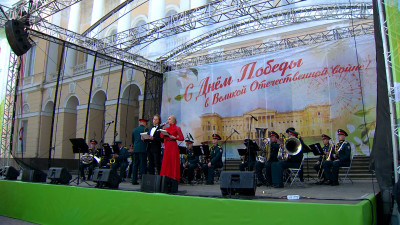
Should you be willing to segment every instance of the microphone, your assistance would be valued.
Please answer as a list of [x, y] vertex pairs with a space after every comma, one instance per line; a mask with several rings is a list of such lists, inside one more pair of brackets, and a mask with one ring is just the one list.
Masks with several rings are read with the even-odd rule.
[[189, 135], [192, 140], [194, 140], [194, 139], [191, 134], [190, 132]]
[[239, 135], [241, 134], [236, 130], [237, 129], [232, 128], [234, 131], [235, 132]]
[[114, 121], [110, 121], [106, 123], [106, 125], [110, 125], [110, 124], [114, 123]]
[[258, 121], [258, 119], [253, 116], [254, 115], [249, 114], [254, 120]]

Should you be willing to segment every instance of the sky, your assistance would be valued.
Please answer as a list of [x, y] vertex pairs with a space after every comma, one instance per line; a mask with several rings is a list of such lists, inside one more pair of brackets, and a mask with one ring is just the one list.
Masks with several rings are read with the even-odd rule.
[[11, 7], [14, 3], [18, 2], [18, 0], [0, 0], [0, 5], [8, 7]]

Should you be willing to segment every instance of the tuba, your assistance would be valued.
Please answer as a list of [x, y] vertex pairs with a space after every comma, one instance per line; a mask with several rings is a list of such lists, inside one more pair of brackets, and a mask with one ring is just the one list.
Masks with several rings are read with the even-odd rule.
[[296, 155], [301, 151], [302, 147], [302, 145], [299, 139], [298, 138], [290, 137], [292, 138], [287, 138], [284, 145], [285, 147], [285, 149], [288, 155]]
[[[267, 152], [269, 148], [268, 149], [268, 144], [265, 144], [264, 141], [266, 138], [268, 128], [256, 128], [255, 127], [256, 131], [257, 144], [260, 150], [260, 151], [257, 152], [257, 157], [256, 159], [258, 162], [265, 163], [265, 155], [268, 154]], [[269, 144], [269, 141], [268, 142]]]
[[86, 153], [82, 155], [80, 159], [80, 161], [84, 164], [90, 164], [94, 162], [92, 161], [97, 161], [95, 162], [100, 163], [100, 158], [96, 156], [93, 154]]

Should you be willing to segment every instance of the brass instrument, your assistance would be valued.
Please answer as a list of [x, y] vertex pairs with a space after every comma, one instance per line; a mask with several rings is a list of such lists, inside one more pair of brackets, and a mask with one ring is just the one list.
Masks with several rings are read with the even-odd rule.
[[287, 138], [285, 141], [285, 149], [288, 155], [296, 155], [301, 151], [302, 147], [302, 145], [299, 139], [298, 138], [290, 137], [292, 138]]
[[93, 163], [94, 159], [95, 161], [96, 159], [97, 163], [100, 163], [100, 160], [102, 160], [98, 157], [97, 157], [93, 154], [86, 153], [81, 156], [80, 161], [84, 164], [89, 164]]
[[264, 140], [266, 140], [266, 143], [264, 143], [265, 147], [265, 151], [262, 152], [261, 155], [257, 156], [257, 161], [262, 162], [260, 163], [265, 163], [265, 161], [269, 161], [271, 154], [271, 143], [269, 139], [269, 138]]
[[[285, 154], [286, 155], [284, 150], [280, 145], [280, 147], [278, 151], [278, 157], [277, 155], [278, 160], [286, 160]], [[285, 143], [286, 139], [285, 135], [281, 133], [280, 135], [282, 139], [281, 142], [281, 143]]]
[[[256, 159], [258, 162], [265, 163], [266, 154], [267, 156], [268, 154], [268, 149], [270, 149], [268, 145], [269, 143], [269, 138], [266, 137], [267, 134], [268, 136], [268, 131], [267, 133], [268, 128], [255, 128], [257, 132], [256, 131], [257, 144], [260, 150], [260, 151], [257, 152], [257, 156]], [[268, 140], [268, 144], [264, 143], [265, 140]], [[269, 158], [268, 156], [268, 158], [267, 161]]]
[[332, 144], [330, 148], [330, 150], [327, 158], [326, 161], [330, 161], [331, 159], [332, 150], [334, 149], [336, 154], [336, 144]]

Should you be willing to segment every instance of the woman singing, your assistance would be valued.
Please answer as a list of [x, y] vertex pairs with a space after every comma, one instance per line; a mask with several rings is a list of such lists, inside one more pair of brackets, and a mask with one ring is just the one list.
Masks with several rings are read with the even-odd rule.
[[180, 128], [180, 127], [176, 126], [176, 118], [174, 115], [170, 115], [167, 119], [167, 123], [170, 126], [165, 129], [170, 135], [163, 135], [161, 132], [160, 137], [164, 139], [164, 150], [162, 164], [160, 174], [162, 176], [166, 176], [174, 179], [179, 182], [180, 178], [180, 162], [178, 145], [176, 140], [183, 141], [184, 137]]

